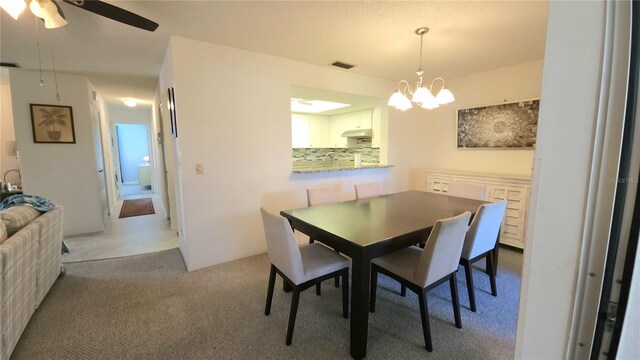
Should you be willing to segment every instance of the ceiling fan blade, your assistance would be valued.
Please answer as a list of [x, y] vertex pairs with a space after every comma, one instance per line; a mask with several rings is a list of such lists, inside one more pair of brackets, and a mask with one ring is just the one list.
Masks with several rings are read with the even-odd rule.
[[94, 0], [62, 0], [69, 4], [83, 9], [96, 14], [122, 23], [152, 32], [156, 30], [159, 25], [152, 21], [143, 17], [118, 7], [112, 5], [102, 1]]

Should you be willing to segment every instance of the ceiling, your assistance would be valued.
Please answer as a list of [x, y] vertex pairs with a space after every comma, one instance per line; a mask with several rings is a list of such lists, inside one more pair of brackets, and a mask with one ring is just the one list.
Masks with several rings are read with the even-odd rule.
[[[544, 52], [548, 5], [546, 1], [435, 1], [423, 2], [317, 1], [252, 2], [242, 1], [107, 1], [113, 4], [158, 22], [160, 27], [153, 33], [133, 28], [93, 14], [61, 2], [69, 24], [59, 29], [40, 33], [43, 68], [52, 69], [51, 46], [53, 41], [57, 71], [86, 75], [108, 102], [119, 102], [122, 97], [134, 97], [151, 103], [170, 34], [325, 66], [337, 60], [357, 65], [350, 72], [391, 80], [414, 79], [418, 63], [419, 37], [413, 33], [416, 28], [426, 26], [431, 29], [424, 39], [423, 67], [427, 78], [438, 76], [449, 78], [467, 75], [543, 58]], [[38, 60], [34, 17], [27, 9], [16, 22], [3, 11], [0, 17], [0, 59], [4, 62], [16, 62], [26, 69], [38, 69]]]

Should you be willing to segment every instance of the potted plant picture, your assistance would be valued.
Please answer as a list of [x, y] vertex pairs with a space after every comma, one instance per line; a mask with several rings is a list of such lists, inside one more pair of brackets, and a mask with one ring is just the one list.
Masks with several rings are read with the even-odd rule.
[[68, 106], [49, 105], [31, 104], [31, 109], [32, 123], [34, 138], [34, 142], [39, 143], [75, 143], [74, 125], [73, 123], [72, 108]]

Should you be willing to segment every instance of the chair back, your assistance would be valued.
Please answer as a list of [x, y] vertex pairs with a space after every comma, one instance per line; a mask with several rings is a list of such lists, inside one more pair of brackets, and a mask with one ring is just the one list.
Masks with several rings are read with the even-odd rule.
[[295, 240], [292, 229], [289, 223], [285, 218], [271, 214], [263, 208], [261, 208], [264, 229], [267, 242], [268, 255], [270, 262], [274, 265], [296, 284], [302, 283], [304, 276], [304, 271], [301, 254], [298, 246]]
[[434, 226], [422, 252], [416, 269], [414, 275], [419, 285], [426, 287], [453, 272], [457, 271], [465, 237], [471, 215], [468, 210], [462, 214], [457, 216], [437, 221]]
[[339, 202], [339, 193], [335, 187], [323, 187], [319, 188], [307, 189], [308, 206], [314, 206], [331, 203]]
[[447, 191], [447, 195], [465, 198], [480, 200], [484, 200], [485, 198], [486, 186], [483, 184], [461, 183], [456, 182], [448, 183]]
[[507, 200], [502, 200], [497, 202], [488, 204], [484, 204], [480, 206], [474, 218], [466, 235], [465, 243], [463, 248], [462, 257], [466, 259], [471, 259], [488, 251], [494, 248], [497, 240], [498, 235], [507, 207]]
[[355, 187], [356, 200], [361, 199], [373, 197], [382, 195], [382, 189], [379, 183], [376, 182], [374, 183], [356, 184]]

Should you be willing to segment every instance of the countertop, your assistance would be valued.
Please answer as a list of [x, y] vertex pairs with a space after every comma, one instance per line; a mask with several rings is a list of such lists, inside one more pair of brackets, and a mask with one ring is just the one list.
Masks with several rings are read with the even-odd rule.
[[316, 173], [327, 172], [350, 171], [357, 171], [375, 169], [379, 169], [395, 167], [393, 165], [377, 164], [367, 164], [360, 167], [354, 167], [353, 165], [347, 166], [321, 166], [313, 167], [315, 166], [294, 167], [291, 173], [298, 174]]

